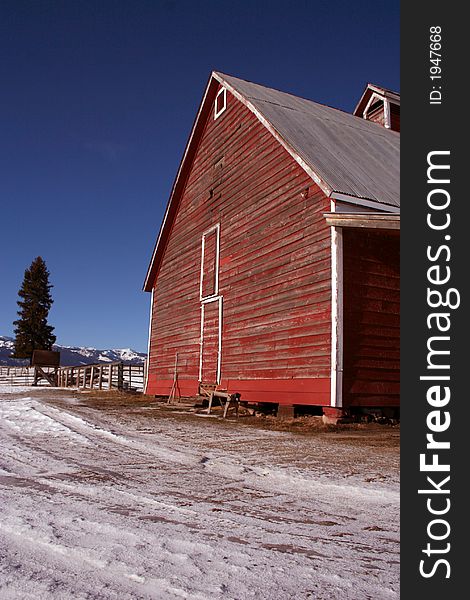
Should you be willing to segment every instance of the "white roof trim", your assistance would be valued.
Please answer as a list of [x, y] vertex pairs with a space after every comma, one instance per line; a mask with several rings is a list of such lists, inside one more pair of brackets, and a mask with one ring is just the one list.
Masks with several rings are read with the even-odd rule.
[[372, 208], [380, 211], [394, 213], [400, 213], [400, 208], [395, 206], [389, 205], [352, 196], [347, 195], [343, 193], [336, 192], [332, 192], [330, 196], [332, 199], [357, 205]]
[[392, 103], [396, 105], [400, 106], [400, 94], [393, 92], [394, 91], [384, 89], [369, 83], [366, 87], [354, 110], [352, 114], [357, 115], [357, 112], [363, 100], [366, 93], [370, 90], [373, 94], [382, 99], [386, 98], [388, 100]]

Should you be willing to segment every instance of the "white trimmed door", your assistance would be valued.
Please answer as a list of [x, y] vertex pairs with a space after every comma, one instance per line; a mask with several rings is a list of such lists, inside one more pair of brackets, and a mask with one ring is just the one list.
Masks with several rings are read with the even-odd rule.
[[219, 261], [220, 239], [220, 225], [216, 224], [204, 232], [202, 236], [201, 249], [200, 293], [201, 313], [200, 353], [199, 372], [199, 382], [219, 384], [221, 375], [222, 331], [223, 299], [219, 292]]
[[220, 384], [221, 359], [222, 341], [222, 322], [223, 300], [220, 296], [203, 302], [201, 306], [201, 338], [200, 369], [199, 380], [202, 382]]

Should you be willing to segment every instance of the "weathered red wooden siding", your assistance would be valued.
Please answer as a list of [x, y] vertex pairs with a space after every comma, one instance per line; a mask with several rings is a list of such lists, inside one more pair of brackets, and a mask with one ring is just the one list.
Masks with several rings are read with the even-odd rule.
[[383, 126], [385, 125], [385, 121], [384, 108], [383, 103], [381, 103], [374, 109], [369, 111], [367, 115], [367, 120], [369, 120], [377, 123]]
[[344, 364], [343, 401], [345, 406], [355, 405], [376, 406], [399, 406], [399, 387], [400, 315], [399, 236], [345, 229], [343, 235], [344, 263]]
[[[394, 131], [400, 132], [400, 106], [390, 102], [390, 128]], [[376, 108], [368, 113], [367, 119], [377, 123], [383, 126], [385, 125], [384, 107], [382, 103]]]
[[390, 105], [391, 129], [395, 131], [400, 132], [400, 106], [392, 103]]
[[180, 394], [187, 395], [196, 393], [199, 373], [201, 236], [213, 225], [220, 222], [220, 249], [219, 292], [223, 297], [222, 385], [233, 391], [240, 391], [244, 400], [300, 404], [305, 403], [330, 404], [331, 293], [330, 231], [322, 214], [330, 210], [330, 201], [248, 109], [227, 92], [227, 109], [216, 121], [210, 112], [176, 215], [159, 270], [155, 287], [150, 352], [148, 394], [168, 394], [171, 386], [176, 352], [178, 352]]

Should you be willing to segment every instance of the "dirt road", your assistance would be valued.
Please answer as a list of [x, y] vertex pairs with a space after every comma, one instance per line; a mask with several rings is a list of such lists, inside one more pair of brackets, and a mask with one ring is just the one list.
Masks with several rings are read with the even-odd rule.
[[326, 431], [297, 427], [300, 432], [274, 430], [268, 424], [260, 428], [248, 420], [226, 422], [159, 407], [153, 402], [120, 396], [93, 397], [75, 392], [0, 388], [0, 490], [2, 511], [0, 525], [0, 597], [16, 599], [230, 599], [366, 599], [398, 598], [399, 545], [398, 430], [378, 427]]

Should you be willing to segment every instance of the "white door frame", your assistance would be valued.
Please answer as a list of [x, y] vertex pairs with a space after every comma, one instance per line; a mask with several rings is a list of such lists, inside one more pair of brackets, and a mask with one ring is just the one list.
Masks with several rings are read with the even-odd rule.
[[202, 300], [201, 307], [201, 319], [200, 342], [199, 376], [199, 382], [202, 382], [203, 363], [204, 345], [204, 317], [206, 304], [214, 302], [218, 302], [218, 343], [217, 356], [216, 385], [220, 384], [221, 374], [222, 337], [223, 298], [223, 296], [217, 296]]
[[[206, 298], [217, 297], [219, 289], [219, 269], [220, 247], [220, 223], [217, 223], [202, 233], [201, 252], [201, 260], [200, 283], [200, 299], [202, 302]], [[204, 263], [205, 255], [205, 242], [206, 236], [215, 231], [216, 239], [215, 255], [214, 274], [215, 279], [214, 282], [214, 290], [209, 296], [205, 297], [203, 295]]]

